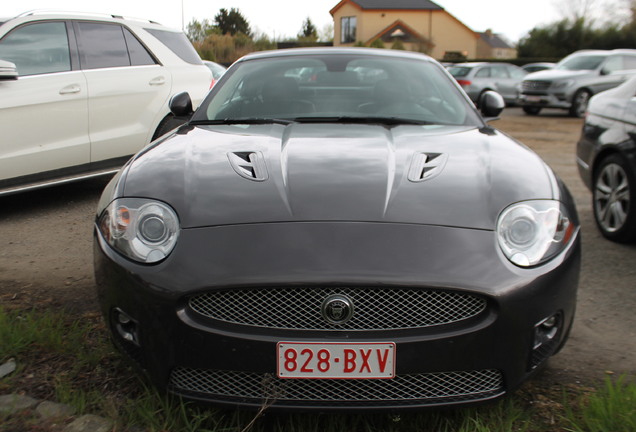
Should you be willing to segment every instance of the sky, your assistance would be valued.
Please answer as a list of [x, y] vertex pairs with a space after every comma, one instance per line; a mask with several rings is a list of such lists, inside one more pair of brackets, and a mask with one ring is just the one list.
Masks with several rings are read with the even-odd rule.
[[[252, 30], [259, 34], [264, 33], [270, 38], [280, 40], [286, 37], [295, 37], [300, 31], [304, 21], [308, 16], [320, 32], [333, 21], [329, 12], [340, 0], [148, 0], [109, 0], [105, 1], [83, 0], [19, 0], [14, 2], [4, 1], [0, 7], [0, 17], [11, 17], [26, 11], [37, 9], [48, 9], [105, 13], [152, 20], [173, 28], [182, 28], [182, 23], [186, 24], [193, 19], [202, 20], [207, 18], [211, 21], [221, 8], [238, 8], [250, 24]], [[504, 36], [512, 42], [516, 42], [535, 26], [548, 24], [561, 19], [562, 15], [554, 5], [555, 0], [534, 0], [529, 3], [523, 3], [513, 0], [433, 0], [439, 5], [473, 30], [481, 32], [490, 29]]]

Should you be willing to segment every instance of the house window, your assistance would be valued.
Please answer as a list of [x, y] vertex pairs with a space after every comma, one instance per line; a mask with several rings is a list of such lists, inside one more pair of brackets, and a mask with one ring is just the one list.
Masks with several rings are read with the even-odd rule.
[[341, 18], [341, 43], [351, 43], [355, 42], [356, 38], [356, 28], [357, 26], [356, 21], [356, 16], [352, 17], [345, 17]]

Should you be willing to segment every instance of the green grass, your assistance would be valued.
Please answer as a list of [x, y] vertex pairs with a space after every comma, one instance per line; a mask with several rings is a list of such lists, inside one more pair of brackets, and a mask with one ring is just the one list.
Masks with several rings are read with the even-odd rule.
[[[112, 348], [100, 317], [93, 313], [80, 317], [49, 310], [9, 311], [0, 306], [0, 364], [14, 357], [19, 369], [8, 377], [0, 379], [0, 394], [23, 392], [33, 397], [65, 403], [75, 408], [77, 414], [90, 413], [112, 418], [117, 424], [117, 431], [224, 432], [259, 431], [312, 432], [428, 432], [550, 432], [555, 430], [577, 432], [636, 432], [636, 384], [624, 378], [606, 381], [605, 386], [591, 392], [564, 393], [565, 403], [557, 392], [551, 396], [542, 396], [542, 403], [534, 403], [534, 391], [521, 391], [497, 402], [476, 407], [439, 410], [434, 409], [396, 414], [377, 413], [353, 414], [282, 414], [268, 411], [258, 412], [215, 409], [183, 402], [177, 398], [161, 395], [130, 368], [121, 356]], [[8, 430], [25, 430], [34, 421], [21, 415], [2, 420]]]
[[[59, 311], [39, 311], [34, 309], [29, 311], [8, 311], [0, 307], [0, 359], [10, 357], [18, 357], [33, 353], [33, 351], [40, 351], [57, 355], [74, 357], [78, 365], [95, 366], [109, 349], [103, 344], [103, 340], [91, 339], [97, 334], [94, 314], [92, 320], [81, 317], [72, 318], [68, 315]], [[103, 339], [103, 335], [96, 336]]]
[[605, 381], [605, 386], [597, 391], [583, 398], [579, 405], [583, 407], [577, 410], [567, 406], [566, 415], [572, 426], [571, 430], [577, 432], [612, 432], [616, 431], [625, 432], [636, 431], [636, 383], [628, 381], [623, 375], [614, 381], [608, 377]]
[[149, 431], [165, 431], [212, 432], [249, 430], [253, 432], [277, 431], [284, 432], [325, 432], [329, 431], [366, 432], [430, 431], [441, 432], [513, 432], [526, 431], [529, 418], [520, 403], [511, 399], [507, 399], [493, 405], [474, 409], [436, 410], [402, 414], [297, 414], [265, 413], [261, 416], [254, 412], [227, 411], [201, 408], [194, 405], [181, 403], [177, 400], [163, 399], [150, 391], [144, 398], [135, 401], [134, 408], [123, 414], [126, 420], [123, 424], [140, 426]]

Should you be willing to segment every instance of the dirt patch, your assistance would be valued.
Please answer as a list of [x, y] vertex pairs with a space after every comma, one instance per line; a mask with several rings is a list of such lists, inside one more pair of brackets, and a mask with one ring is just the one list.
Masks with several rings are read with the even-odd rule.
[[[583, 243], [583, 261], [577, 315], [569, 342], [560, 354], [554, 357], [536, 378], [543, 386], [596, 383], [607, 373], [636, 373], [636, 315], [633, 311], [636, 304], [636, 247], [615, 244], [603, 239], [595, 227], [590, 204], [590, 194], [579, 178], [575, 162], [575, 149], [582, 125], [582, 120], [570, 118], [558, 111], [543, 113], [539, 116], [527, 116], [519, 109], [506, 109], [502, 119], [492, 124], [532, 148], [548, 162], [568, 185], [576, 200], [582, 225]], [[65, 308], [80, 315], [98, 311], [92, 271], [92, 233], [95, 207], [106, 180], [93, 180], [19, 195], [0, 198], [0, 300], [3, 305], [19, 307], [43, 305]]]
[[92, 269], [92, 233], [95, 210], [100, 193], [108, 181], [99, 179], [7, 197], [0, 197], [0, 295], [3, 305], [39, 305], [44, 303], [67, 308], [79, 312], [97, 310]]

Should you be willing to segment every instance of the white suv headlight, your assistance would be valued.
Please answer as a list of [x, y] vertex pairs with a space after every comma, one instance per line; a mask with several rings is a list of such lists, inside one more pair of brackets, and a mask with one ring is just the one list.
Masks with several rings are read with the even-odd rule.
[[556, 89], [564, 89], [569, 87], [573, 85], [576, 82], [573, 80], [566, 80], [562, 81], [558, 81], [553, 84], [553, 88]]
[[155, 200], [131, 198], [115, 199], [103, 212], [98, 221], [98, 229], [110, 246], [131, 260], [143, 263], [155, 263], [162, 260], [170, 254], [176, 244], [179, 233], [179, 222], [176, 214], [173, 209], [166, 204]]
[[522, 267], [528, 267], [540, 264], [550, 259], [562, 251], [574, 236], [576, 228], [567, 215], [563, 207], [558, 201], [544, 200], [522, 202], [511, 205], [502, 212], [497, 223], [497, 237], [499, 245], [506, 257], [515, 264]]

